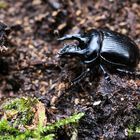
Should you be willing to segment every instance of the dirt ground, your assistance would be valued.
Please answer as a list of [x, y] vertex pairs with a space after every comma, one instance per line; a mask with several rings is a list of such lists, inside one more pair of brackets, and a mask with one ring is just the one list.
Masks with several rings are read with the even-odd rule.
[[[137, 107], [140, 100], [140, 83], [139, 76], [134, 76], [118, 73], [113, 73], [110, 75], [112, 80], [115, 84], [111, 85], [105, 82], [103, 75], [97, 70], [75, 85], [70, 85], [70, 81], [81, 72], [81, 67], [77, 58], [75, 61], [67, 60], [63, 61], [67, 64], [63, 68], [61, 65], [61, 61], [57, 56], [58, 50], [64, 45], [56, 40], [65, 34], [76, 33], [82, 33], [95, 28], [108, 28], [114, 31], [127, 35], [134, 40], [140, 48], [140, 0], [89, 0], [87, 1], [81, 0], [4, 0], [5, 6], [6, 7], [0, 8], [0, 21], [12, 27], [12, 31], [8, 37], [10, 41], [9, 46], [15, 47], [17, 49], [8, 56], [1, 56], [0, 69], [0, 99], [1, 101], [7, 98], [26, 96], [36, 97], [45, 104], [48, 112], [48, 121], [51, 122], [65, 116], [69, 116], [76, 112], [85, 112], [85, 117], [80, 121], [80, 125], [78, 129], [78, 140], [90, 140], [103, 139], [108, 140], [113, 139], [117, 140], [128, 139], [127, 134], [128, 125], [133, 124], [140, 124], [140, 111]], [[140, 71], [140, 66], [138, 66], [136, 71]], [[137, 135], [134, 139], [140, 139]], [[65, 140], [70, 138], [66, 137]]]

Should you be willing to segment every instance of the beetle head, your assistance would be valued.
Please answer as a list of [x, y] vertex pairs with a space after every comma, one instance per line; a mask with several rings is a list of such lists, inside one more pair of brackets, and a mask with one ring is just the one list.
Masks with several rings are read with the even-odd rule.
[[64, 57], [70, 55], [68, 56], [72, 56], [76, 51], [80, 51], [82, 49], [75, 43], [71, 44], [64, 44], [64, 47], [61, 49], [60, 50], [58, 53], [59, 55], [59, 57]]

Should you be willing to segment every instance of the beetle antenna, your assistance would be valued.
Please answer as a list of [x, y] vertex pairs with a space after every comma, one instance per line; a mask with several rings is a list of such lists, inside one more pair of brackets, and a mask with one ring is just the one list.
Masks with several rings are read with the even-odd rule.
[[85, 43], [83, 44], [87, 43], [88, 39], [87, 37], [83, 37], [79, 34], [73, 34], [71, 35], [65, 35], [65, 36], [58, 39], [58, 41], [69, 40], [74, 40], [74, 39], [80, 42], [81, 43]]

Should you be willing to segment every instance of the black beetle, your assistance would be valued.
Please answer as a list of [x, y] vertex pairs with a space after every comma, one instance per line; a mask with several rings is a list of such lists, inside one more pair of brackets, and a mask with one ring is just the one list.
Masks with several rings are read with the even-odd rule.
[[73, 82], [76, 82], [80, 80], [83, 76], [84, 75], [92, 70], [95, 66], [97, 64], [103, 72], [106, 80], [110, 82], [111, 81], [109, 76], [107, 72], [106, 71], [107, 67], [109, 66], [115, 70], [127, 73], [134, 73], [135, 69], [139, 62], [140, 54], [140, 52], [138, 46], [128, 37], [122, 34], [112, 31], [108, 29], [95, 29], [91, 32], [86, 34], [77, 34], [67, 35], [57, 40], [63, 41], [64, 40], [76, 40], [79, 42], [77, 46], [76, 44], [70, 45], [65, 45], [58, 53], [60, 58], [67, 56], [79, 56], [84, 64], [90, 64], [89, 68], [85, 71], [78, 77], [73, 80]]

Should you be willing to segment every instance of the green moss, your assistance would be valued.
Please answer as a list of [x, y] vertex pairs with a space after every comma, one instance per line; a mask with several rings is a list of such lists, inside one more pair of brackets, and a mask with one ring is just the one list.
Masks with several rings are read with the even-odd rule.
[[[17, 129], [12, 126], [9, 125], [7, 120], [1, 120], [0, 123], [0, 140], [23, 140], [27, 139], [27, 140], [31, 139], [38, 140], [53, 140], [55, 137], [55, 133], [50, 133], [53, 131], [55, 132], [57, 129], [63, 126], [73, 124], [78, 123], [79, 119], [85, 114], [82, 113], [78, 113], [80, 114], [76, 114], [72, 116], [71, 116], [68, 118], [60, 120], [57, 122], [53, 124], [50, 124], [50, 125], [43, 128], [44, 127], [37, 129], [39, 128], [32, 130], [26, 130], [23, 132], [21, 132], [21, 131]], [[46, 134], [46, 136], [43, 135]]]
[[130, 124], [128, 128], [128, 135], [131, 139], [131, 137], [136, 137], [140, 138], [140, 113], [139, 115], [140, 109], [140, 104], [138, 104], [136, 110], [137, 114], [136, 112], [135, 121], [136, 121], [135, 124]]
[[[29, 125], [29, 121], [31, 124], [34, 114], [35, 116], [35, 112], [33, 112], [33, 107], [39, 102], [37, 99], [27, 98], [17, 98], [6, 102], [2, 105], [1, 110], [3, 110], [6, 116], [0, 121], [0, 140], [28, 140], [32, 139], [37, 140], [52, 140], [56, 138], [57, 136], [57, 130], [60, 128], [64, 128], [64, 126], [71, 125], [74, 129], [75, 124], [77, 124], [82, 116], [85, 114], [83, 113], [79, 113], [64, 119], [60, 120], [55, 123], [51, 124], [49, 124], [46, 126], [42, 125], [44, 124], [44, 119], [46, 118], [45, 111], [43, 112], [41, 111], [37, 114], [39, 115], [38, 118], [39, 120], [36, 128], [32, 129], [27, 129], [29, 128], [24, 126]], [[20, 128], [19, 125], [23, 126], [23, 128]]]
[[13, 127], [9, 125], [7, 120], [4, 119], [0, 121], [0, 133], [1, 135], [7, 133], [11, 134], [15, 134], [16, 133], [17, 135], [18, 131], [18, 130]]
[[137, 109], [140, 109], [140, 104], [138, 104], [137, 107]]
[[8, 7], [8, 4], [6, 2], [2, 1], [0, 1], [0, 9], [4, 9]]
[[7, 114], [8, 119], [13, 119], [13, 116], [17, 116], [15, 121], [14, 122], [14, 126], [19, 125], [26, 125], [31, 123], [34, 116], [33, 110], [32, 107], [35, 106], [36, 102], [37, 104], [37, 100], [33, 98], [34, 99], [30, 98], [16, 98], [16, 99], [8, 101], [2, 105], [2, 109], [4, 109], [6, 114]]
[[50, 131], [48, 132], [52, 131], [51, 132], [61, 127], [66, 125], [78, 123], [78, 122], [80, 119], [80, 118], [84, 116], [84, 113], [78, 113], [80, 114], [75, 114], [72, 116], [71, 116], [68, 118], [60, 120], [57, 122], [53, 124], [51, 124], [42, 129], [43, 132], [47, 132]]
[[50, 134], [48, 135], [43, 138], [40, 139], [42, 140], [54, 140], [55, 135], [54, 134]]
[[[128, 135], [131, 139], [131, 137], [136, 137], [134, 136], [139, 135], [140, 136], [140, 123], [139, 125], [135, 126], [137, 125], [130, 125], [128, 129]], [[140, 138], [140, 137], [139, 137], [139, 138]]]

